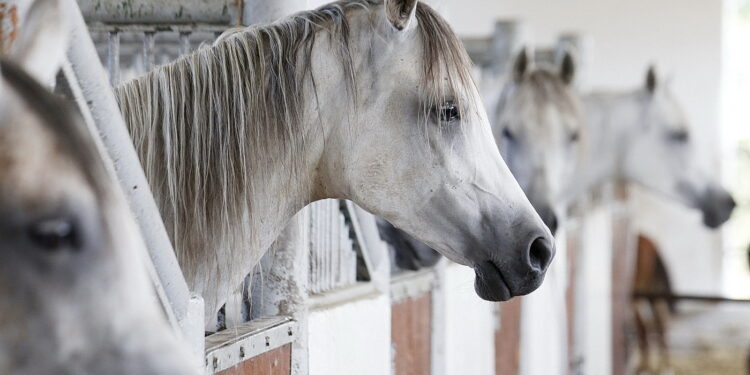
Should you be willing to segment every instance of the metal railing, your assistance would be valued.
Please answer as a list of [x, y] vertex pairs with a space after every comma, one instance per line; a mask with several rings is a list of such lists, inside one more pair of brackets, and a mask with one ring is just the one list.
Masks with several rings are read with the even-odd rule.
[[357, 280], [357, 259], [356, 240], [352, 239], [349, 225], [338, 200], [323, 200], [312, 204], [310, 208], [311, 212], [310, 225], [310, 291], [313, 295], [355, 284]]

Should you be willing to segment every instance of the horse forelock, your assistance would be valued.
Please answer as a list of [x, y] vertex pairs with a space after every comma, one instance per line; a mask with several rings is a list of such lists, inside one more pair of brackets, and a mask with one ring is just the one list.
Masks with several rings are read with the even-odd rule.
[[85, 129], [80, 124], [82, 120], [63, 99], [53, 94], [19, 66], [11, 61], [0, 58], [0, 73], [7, 89], [12, 90], [33, 113], [39, 120], [40, 124], [51, 132], [57, 147], [73, 161], [82, 174], [89, 186], [93, 188], [98, 199], [103, 200], [108, 190], [105, 185], [106, 175], [95, 147], [85, 133]]
[[[281, 164], [289, 167], [285, 173], [296, 174], [304, 143], [304, 110], [308, 100], [318, 100], [303, 97], [305, 84], [317, 87], [310, 67], [317, 34], [325, 32], [340, 64], [352, 102], [356, 104], [356, 69], [353, 56], [351, 14], [356, 11], [376, 9], [383, 2], [370, 0], [348, 0], [333, 3], [311, 11], [301, 12], [269, 25], [250, 27], [223, 35], [213, 46], [202, 49], [116, 88], [116, 95], [140, 158], [165, 218], [181, 262], [187, 273], [197, 270], [198, 252], [217, 247], [227, 248], [234, 253], [246, 249], [251, 242], [241, 224], [251, 210], [255, 182], [247, 176], [275, 173], [269, 166]], [[430, 6], [419, 3], [416, 14], [423, 51], [423, 86], [426, 91], [425, 111], [435, 108], [449, 98], [476, 109], [475, 98], [465, 92], [476, 89], [470, 73], [470, 61], [460, 41], [445, 21]], [[236, 263], [229, 256], [220, 267], [232, 267]]]
[[[557, 72], [546, 68], [536, 68], [525, 75], [522, 82], [507, 84], [502, 91], [497, 108], [498, 113], [505, 112], [513, 116], [524, 116], [529, 113], [538, 114], [538, 108], [550, 108], [555, 115], [567, 117], [574, 120], [565, 122], [565, 125], [573, 127], [567, 131], [584, 131], [581, 103], [574, 91], [561, 78]], [[522, 111], [517, 108], [513, 109], [508, 108], [511, 98], [516, 98], [515, 105], [522, 103], [532, 109], [531, 111]], [[531, 124], [543, 127], [549, 125], [558, 125], [561, 121], [532, 121]], [[546, 131], [544, 128], [539, 131]]]

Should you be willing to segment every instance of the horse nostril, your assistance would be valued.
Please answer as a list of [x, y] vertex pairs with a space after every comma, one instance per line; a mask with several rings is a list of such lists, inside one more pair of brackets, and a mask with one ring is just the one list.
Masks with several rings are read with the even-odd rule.
[[736, 202], [732, 196], [728, 196], [728, 206], [732, 211], [737, 206]]
[[532, 269], [537, 272], [544, 272], [550, 264], [553, 255], [553, 251], [550, 245], [541, 237], [539, 237], [533, 241], [529, 250], [529, 263]]

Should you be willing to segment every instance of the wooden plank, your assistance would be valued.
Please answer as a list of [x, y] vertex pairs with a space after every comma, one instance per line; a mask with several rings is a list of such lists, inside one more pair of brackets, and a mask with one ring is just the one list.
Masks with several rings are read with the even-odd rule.
[[517, 375], [519, 371], [521, 330], [521, 312], [522, 300], [519, 298], [515, 298], [507, 302], [500, 303], [499, 328], [495, 334], [495, 359], [496, 375]]
[[403, 299], [399, 302], [393, 303], [392, 308], [391, 332], [393, 352], [394, 375], [429, 375], [431, 371], [431, 349], [432, 303], [431, 292], [428, 291], [421, 296]]
[[292, 347], [290, 343], [283, 346], [240, 363], [233, 367], [217, 373], [219, 375], [289, 375], [291, 374], [291, 359]]

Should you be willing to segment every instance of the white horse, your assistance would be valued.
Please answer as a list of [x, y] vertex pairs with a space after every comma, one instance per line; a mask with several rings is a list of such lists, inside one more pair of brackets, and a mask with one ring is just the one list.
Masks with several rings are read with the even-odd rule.
[[[38, 81], [49, 82], [57, 73], [65, 51], [64, 35], [68, 32], [61, 24], [58, 1], [37, 0], [30, 7], [11, 56], [0, 59], [0, 374], [30, 375], [63, 374], [197, 374], [189, 353], [176, 339], [158, 305], [138, 254], [145, 254], [139, 235], [117, 186], [111, 182], [83, 122], [62, 99], [48, 92]], [[23, 69], [28, 68], [35, 78]]]
[[647, 72], [645, 85], [637, 90], [614, 93], [590, 93], [583, 98], [586, 117], [586, 131], [588, 138], [587, 157], [582, 159], [568, 194], [576, 196], [607, 180], [621, 180], [637, 184], [702, 212], [704, 225], [715, 229], [728, 220], [735, 206], [735, 202], [727, 191], [712, 179], [711, 175], [702, 169], [696, 158], [694, 140], [683, 110], [668, 87], [660, 83], [653, 68]]
[[[517, 56], [508, 73], [494, 62], [485, 67], [482, 76], [482, 90], [495, 140], [504, 160], [536, 210], [553, 233], [558, 229], [558, 218], [566, 213], [568, 201], [565, 193], [583, 151], [584, 143], [582, 137], [584, 122], [579, 95], [572, 86], [575, 74], [575, 66], [572, 56], [565, 52], [558, 68], [534, 63], [524, 48]], [[401, 268], [413, 270], [432, 265], [440, 258], [433, 251], [410, 236], [394, 228], [381, 219], [378, 223], [382, 237], [395, 249], [395, 262]]]
[[582, 136], [584, 126], [580, 100], [572, 85], [575, 73], [575, 67], [571, 54], [565, 53], [558, 68], [541, 65], [535, 67], [524, 48], [516, 58], [498, 97], [493, 99], [491, 123], [496, 142], [506, 163], [535, 208], [554, 234], [558, 226], [558, 218], [565, 213], [568, 200], [565, 194], [584, 146]]
[[117, 89], [120, 104], [191, 287], [205, 297], [209, 320], [276, 238], [290, 218], [308, 203], [325, 198], [345, 198], [380, 216], [459, 263], [476, 269], [475, 291], [487, 300], [505, 300], [537, 289], [554, 254], [553, 238], [505, 166], [493, 141], [487, 117], [470, 74], [470, 62], [459, 40], [444, 20], [429, 7], [414, 0], [348, 0], [297, 14], [274, 24], [252, 27], [225, 37], [215, 45], [160, 68]]

